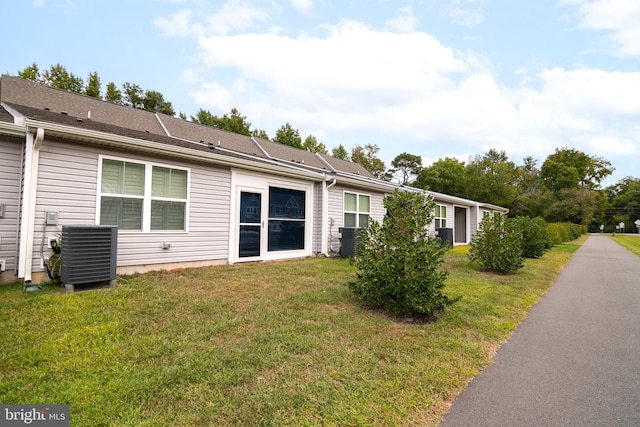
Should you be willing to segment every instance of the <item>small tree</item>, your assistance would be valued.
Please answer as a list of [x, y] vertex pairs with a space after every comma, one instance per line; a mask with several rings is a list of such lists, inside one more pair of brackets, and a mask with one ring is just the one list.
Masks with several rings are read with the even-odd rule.
[[429, 235], [428, 227], [432, 220], [435, 205], [432, 198], [423, 193], [414, 193], [397, 190], [383, 201], [387, 214], [381, 223], [372, 219], [369, 228], [358, 231], [360, 242], [357, 246], [358, 256], [353, 260], [358, 269], [356, 281], [349, 284], [350, 289], [367, 303], [375, 307], [388, 310], [397, 315], [417, 315], [429, 317], [440, 313], [457, 300], [443, 295], [444, 281], [449, 272], [437, 269], [441, 264], [448, 249], [440, 245], [440, 239]]
[[473, 236], [470, 247], [469, 254], [470, 259], [477, 262], [484, 268], [500, 273], [512, 273], [524, 266], [524, 260], [522, 255], [521, 238], [522, 234], [515, 220], [499, 214], [486, 215], [482, 220], [479, 231]]

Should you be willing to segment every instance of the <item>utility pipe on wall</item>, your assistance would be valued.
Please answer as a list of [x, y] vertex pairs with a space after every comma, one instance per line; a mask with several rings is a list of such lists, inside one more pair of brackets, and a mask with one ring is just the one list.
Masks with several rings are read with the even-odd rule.
[[44, 137], [44, 128], [37, 128], [35, 134], [27, 132], [26, 135], [25, 166], [23, 190], [23, 200], [20, 237], [20, 255], [18, 271], [18, 278], [24, 278], [24, 283], [30, 283], [32, 274], [35, 216], [37, 184], [38, 178], [39, 153]]
[[338, 183], [335, 177], [332, 181], [328, 186], [327, 183], [328, 178], [322, 182], [322, 228], [321, 232], [322, 238], [321, 251], [324, 256], [329, 256], [329, 250], [331, 235], [329, 234], [328, 225], [329, 220], [328, 215], [328, 205], [329, 189]]

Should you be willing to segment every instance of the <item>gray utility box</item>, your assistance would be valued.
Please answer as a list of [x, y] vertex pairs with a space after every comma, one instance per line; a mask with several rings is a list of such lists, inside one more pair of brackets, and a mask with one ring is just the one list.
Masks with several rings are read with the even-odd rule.
[[346, 256], [350, 257], [357, 256], [357, 252], [356, 247], [360, 239], [357, 235], [358, 228], [344, 227], [340, 227], [339, 231], [341, 235], [340, 242], [341, 240], [341, 246], [340, 253], [342, 256]]
[[60, 279], [66, 285], [72, 285], [105, 282], [111, 282], [110, 285], [114, 285], [116, 278], [117, 254], [117, 241], [118, 231], [117, 226], [87, 225], [63, 225], [62, 230], [62, 241]]
[[439, 228], [435, 230], [436, 237], [437, 235], [441, 240], [441, 245], [446, 245], [450, 247], [453, 247], [454, 243], [453, 236], [453, 229], [451, 228]]

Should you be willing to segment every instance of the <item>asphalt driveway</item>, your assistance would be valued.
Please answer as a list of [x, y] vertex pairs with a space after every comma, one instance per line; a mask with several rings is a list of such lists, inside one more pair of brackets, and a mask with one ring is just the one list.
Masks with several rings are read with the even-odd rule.
[[507, 343], [500, 348], [492, 365], [483, 370], [456, 399], [440, 426], [640, 426], [640, 258], [615, 243], [607, 236], [591, 235], [573, 257], [550, 290], [532, 310]]

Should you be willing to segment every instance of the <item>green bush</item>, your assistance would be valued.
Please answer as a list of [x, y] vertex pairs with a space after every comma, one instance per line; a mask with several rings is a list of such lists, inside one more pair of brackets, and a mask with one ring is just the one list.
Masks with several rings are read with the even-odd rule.
[[580, 225], [565, 222], [563, 223], [549, 223], [547, 226], [548, 231], [551, 238], [552, 246], [563, 243], [571, 241], [576, 239], [586, 232], [586, 226]]
[[548, 223], [547, 226], [548, 233], [550, 238], [549, 245], [547, 248], [548, 249], [558, 244], [562, 243], [562, 235], [560, 231], [560, 229], [557, 223]]
[[522, 238], [521, 242], [522, 254], [525, 258], [538, 258], [542, 256], [546, 250], [551, 247], [551, 238], [546, 223], [542, 217], [532, 218], [521, 216], [514, 219], [520, 230]]
[[438, 268], [444, 260], [448, 247], [440, 245], [440, 238], [429, 236], [428, 227], [432, 221], [435, 204], [431, 198], [424, 194], [397, 190], [390, 196], [384, 199], [384, 203], [387, 213], [381, 224], [372, 219], [369, 228], [358, 231], [360, 241], [357, 246], [358, 255], [353, 261], [358, 269], [356, 281], [349, 283], [350, 289], [364, 301], [374, 307], [385, 309], [397, 315], [416, 315], [430, 317], [440, 313], [457, 300], [449, 298], [442, 293], [448, 272]]
[[571, 240], [574, 240], [580, 237], [583, 233], [583, 228], [581, 225], [573, 224], [568, 224], [568, 227], [570, 231], [572, 238]]
[[524, 266], [524, 260], [522, 255], [521, 238], [521, 231], [516, 221], [503, 215], [497, 214], [485, 216], [480, 224], [480, 228], [477, 233], [473, 236], [470, 247], [469, 256], [471, 260], [477, 262], [484, 268], [500, 273], [512, 273]]

